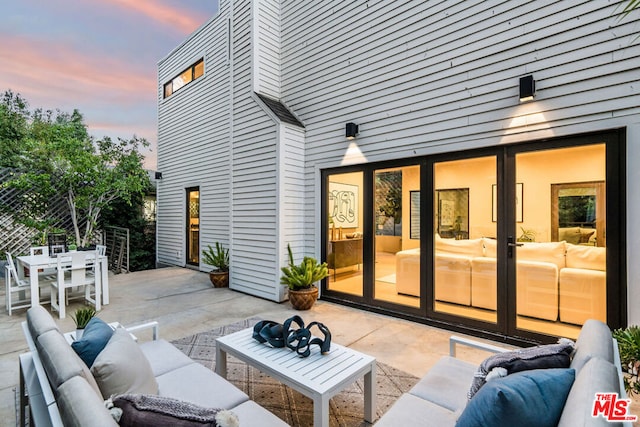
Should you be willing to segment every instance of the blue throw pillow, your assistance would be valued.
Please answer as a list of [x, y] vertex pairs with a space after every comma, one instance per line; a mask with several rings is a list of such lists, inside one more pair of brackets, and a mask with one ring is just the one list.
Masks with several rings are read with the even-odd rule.
[[112, 328], [100, 318], [95, 317], [90, 320], [85, 329], [81, 339], [72, 343], [71, 346], [88, 367], [90, 368], [98, 355], [105, 347], [113, 334]]
[[575, 373], [574, 369], [552, 368], [523, 371], [487, 382], [475, 395], [469, 402], [456, 423], [456, 427], [516, 426], [521, 427], [533, 426], [537, 427], [556, 426], [560, 418], [565, 402], [575, 378]]

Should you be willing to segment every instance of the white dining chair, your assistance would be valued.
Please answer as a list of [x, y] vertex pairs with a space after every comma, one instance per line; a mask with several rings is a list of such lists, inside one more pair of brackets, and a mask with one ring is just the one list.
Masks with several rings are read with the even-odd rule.
[[[72, 288], [84, 288], [84, 300], [93, 304], [98, 312], [101, 308], [100, 297], [100, 290], [96, 283], [95, 276], [91, 276], [87, 275], [87, 269], [93, 266], [87, 264], [87, 256], [91, 252], [81, 251], [78, 252], [64, 253], [58, 255], [57, 270], [57, 280], [51, 284], [51, 304], [52, 308], [58, 311], [60, 320], [66, 317], [66, 306], [68, 303], [67, 289]], [[91, 291], [93, 287], [93, 297]]]
[[[11, 317], [13, 309], [27, 308], [31, 307], [31, 297], [30, 299], [31, 289], [30, 280], [27, 278], [21, 279], [18, 274], [14, 260], [11, 254], [7, 252], [6, 255], [7, 264], [5, 267], [5, 305], [8, 313]], [[48, 302], [48, 297], [44, 301], [42, 289], [48, 289], [52, 281], [55, 281], [55, 275], [39, 276], [38, 284], [39, 284], [41, 298], [40, 302]]]
[[[30, 248], [30, 256], [49, 256], [49, 246], [36, 246]], [[56, 268], [47, 268], [42, 271], [38, 272], [39, 276], [45, 280], [50, 281], [55, 279], [56, 272]]]
[[38, 255], [49, 256], [49, 247], [47, 246], [36, 246], [30, 248], [30, 255], [33, 256]]
[[106, 254], [107, 247], [104, 245], [96, 245], [96, 251], [98, 256], [105, 256]]
[[27, 308], [31, 306], [30, 291], [30, 282], [27, 280], [19, 278], [11, 254], [7, 252], [6, 254], [7, 264], [5, 267], [5, 286], [6, 292], [5, 303], [7, 312], [11, 317], [13, 309]]

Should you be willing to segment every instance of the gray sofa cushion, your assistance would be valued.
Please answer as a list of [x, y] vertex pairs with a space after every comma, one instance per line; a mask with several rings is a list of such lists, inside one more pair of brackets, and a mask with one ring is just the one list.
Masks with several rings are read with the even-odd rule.
[[158, 385], [148, 361], [137, 344], [125, 329], [118, 328], [114, 333], [104, 349], [99, 353], [91, 367], [91, 372], [94, 376], [104, 398], [107, 399], [113, 395], [127, 393], [158, 394]]
[[231, 409], [233, 413], [237, 415], [240, 422], [240, 426], [245, 426], [256, 425], [258, 424], [256, 420], [259, 420], [260, 427], [280, 427], [289, 426], [285, 422], [270, 412], [253, 401], [249, 400]]
[[563, 412], [558, 425], [560, 427], [587, 426], [612, 426], [621, 424], [609, 423], [603, 417], [593, 418], [592, 416], [593, 405], [596, 392], [618, 392], [619, 383], [617, 369], [614, 365], [600, 358], [594, 357], [587, 361], [579, 372], [567, 398]]
[[194, 363], [195, 362], [174, 346], [166, 341], [162, 339], [139, 344], [140, 348], [150, 364], [153, 372], [156, 377], [181, 367]]
[[585, 322], [582, 328], [576, 343], [576, 349], [570, 367], [576, 370], [577, 374], [584, 365], [593, 357], [597, 357], [607, 361], [613, 364], [613, 348], [611, 331], [606, 324], [598, 320], [590, 319]]
[[202, 406], [230, 409], [248, 400], [248, 396], [236, 387], [212, 371], [197, 363], [192, 363], [166, 373], [156, 378], [159, 386], [159, 395], [187, 401]]
[[[400, 398], [376, 423], [376, 427], [423, 426], [436, 426], [441, 427], [454, 426], [459, 413], [458, 411], [451, 411], [433, 403], [411, 394], [405, 393]], [[465, 397], [466, 389], [463, 394]]]
[[51, 330], [59, 331], [59, 329], [53, 318], [45, 308], [39, 305], [29, 309], [26, 316], [28, 328], [35, 343], [40, 335]]
[[440, 359], [429, 371], [409, 392], [411, 394], [434, 403], [452, 411], [464, 408], [467, 402], [467, 394], [477, 366], [449, 356], [445, 356]]
[[39, 336], [36, 344], [39, 355], [52, 387], [54, 390], [69, 379], [75, 376], [79, 376], [83, 377], [98, 396], [102, 397], [99, 390], [98, 386], [89, 370], [85, 364], [72, 349], [61, 334], [56, 330], [51, 330]]
[[58, 387], [57, 392], [58, 397], [57, 402], [61, 417], [65, 427], [84, 427], [88, 426], [97, 427], [117, 427], [118, 425], [111, 416], [105, 407], [102, 398], [91, 392], [92, 388], [83, 378], [76, 376], [70, 379]]

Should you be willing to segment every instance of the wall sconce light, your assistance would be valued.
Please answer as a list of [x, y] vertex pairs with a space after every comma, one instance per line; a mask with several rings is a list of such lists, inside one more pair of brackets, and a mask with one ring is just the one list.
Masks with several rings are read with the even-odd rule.
[[346, 138], [350, 140], [356, 139], [355, 138], [358, 133], [358, 125], [354, 123], [351, 122], [346, 124]]
[[524, 102], [529, 101], [534, 99], [535, 89], [535, 81], [532, 75], [528, 75], [520, 78], [519, 83], [519, 96], [520, 102]]
[[161, 180], [162, 178], [162, 172], [157, 172], [156, 170], [155, 175], [155, 179], [157, 180]]

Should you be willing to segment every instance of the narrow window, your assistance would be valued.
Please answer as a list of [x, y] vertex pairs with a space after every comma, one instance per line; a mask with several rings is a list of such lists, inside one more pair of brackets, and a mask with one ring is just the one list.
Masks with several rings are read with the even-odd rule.
[[190, 83], [204, 74], [204, 64], [203, 59], [201, 59], [195, 63], [175, 77], [170, 81], [164, 84], [164, 98], [168, 97], [186, 85]]

